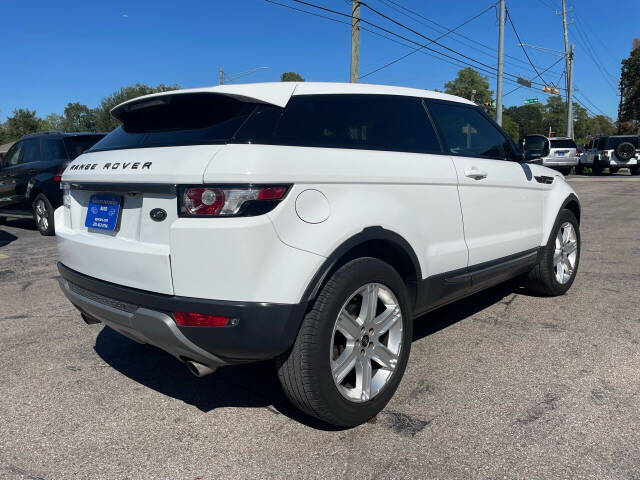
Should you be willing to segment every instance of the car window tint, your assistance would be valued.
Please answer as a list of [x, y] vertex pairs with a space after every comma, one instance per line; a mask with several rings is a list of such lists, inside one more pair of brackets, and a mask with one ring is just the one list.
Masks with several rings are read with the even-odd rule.
[[540, 136], [529, 136], [525, 138], [527, 152], [531, 154], [539, 157], [543, 156], [547, 142], [547, 138]]
[[4, 159], [3, 166], [13, 166], [17, 164], [20, 158], [20, 154], [22, 150], [22, 142], [13, 145], [8, 151]]
[[104, 137], [104, 135], [83, 135], [81, 136], [76, 136], [66, 137], [64, 140], [64, 144], [70, 160], [74, 160], [76, 158], [85, 151], [90, 148], [98, 141]]
[[67, 156], [65, 148], [62, 139], [56, 139], [46, 138], [42, 140], [42, 152], [44, 160], [66, 160]]
[[574, 141], [569, 139], [553, 139], [555, 140], [550, 140], [550, 144], [551, 148], [577, 148], [577, 147]]
[[506, 159], [511, 149], [508, 141], [500, 131], [479, 112], [475, 108], [441, 103], [433, 103], [429, 105], [429, 109], [445, 140], [452, 155], [473, 156], [498, 159]]
[[27, 163], [36, 162], [40, 160], [40, 143], [39, 139], [29, 139], [24, 141], [24, 153], [22, 158], [21, 163]]
[[381, 95], [335, 94], [333, 95], [313, 95], [293, 96], [282, 113], [273, 108], [259, 108], [256, 113], [238, 133], [236, 139], [247, 139], [262, 143], [316, 147], [361, 149], [429, 153], [441, 153], [439, 142], [420, 99], [412, 97]]

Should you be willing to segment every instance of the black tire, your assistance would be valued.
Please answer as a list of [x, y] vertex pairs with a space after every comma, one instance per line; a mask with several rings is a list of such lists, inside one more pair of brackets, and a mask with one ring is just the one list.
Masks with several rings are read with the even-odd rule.
[[[292, 349], [277, 360], [278, 375], [286, 395], [294, 405], [308, 414], [330, 424], [343, 427], [356, 426], [372, 418], [384, 408], [398, 387], [405, 370], [411, 347], [413, 323], [409, 306], [406, 286], [397, 272], [388, 264], [377, 259], [367, 257], [353, 260], [343, 266], [334, 273], [319, 294], [310, 311], [306, 314]], [[402, 341], [395, 369], [380, 392], [369, 400], [361, 402], [351, 401], [341, 394], [333, 379], [330, 357], [334, 325], [345, 303], [353, 293], [368, 283], [381, 283], [395, 295], [402, 314]]]
[[[526, 286], [532, 290], [545, 295], [552, 296], [557, 296], [562, 295], [568, 291], [575, 279], [579, 265], [581, 249], [581, 240], [579, 228], [579, 224], [574, 214], [570, 210], [564, 209], [560, 211], [553, 228], [547, 245], [543, 248], [536, 265], [526, 279]], [[554, 270], [553, 262], [555, 250], [556, 237], [562, 225], [567, 222], [571, 223], [576, 233], [577, 245], [576, 259], [572, 275], [566, 283], [559, 283], [556, 278]]]
[[575, 168], [575, 174], [579, 175], [583, 175], [584, 173], [584, 167], [582, 164], [578, 164]]
[[636, 147], [630, 142], [621, 142], [615, 149], [615, 153], [618, 158], [623, 161], [627, 161], [634, 157], [636, 151]]
[[567, 176], [569, 175], [571, 171], [571, 167], [560, 167], [562, 168], [558, 168], [558, 170], [562, 175]]
[[609, 170], [610, 174], [613, 174], [611, 175], [618, 173], [619, 168], [611, 168], [610, 166]]
[[597, 176], [603, 175], [602, 174], [602, 169], [599, 164], [599, 162], [597, 158], [594, 158], [594, 160], [592, 168], [592, 175]]
[[640, 172], [640, 167], [638, 166], [634, 166], [636, 167], [630, 167], [629, 169], [630, 175], [638, 175]]
[[[42, 194], [38, 194], [35, 198], [32, 205], [34, 219], [37, 228], [41, 235], [46, 236], [52, 236], [55, 234], [54, 219], [54, 209], [46, 196]], [[39, 212], [42, 207], [43, 211]]]
[[0, 226], [4, 225], [5, 223], [6, 225], [7, 218], [8, 217], [0, 217]]

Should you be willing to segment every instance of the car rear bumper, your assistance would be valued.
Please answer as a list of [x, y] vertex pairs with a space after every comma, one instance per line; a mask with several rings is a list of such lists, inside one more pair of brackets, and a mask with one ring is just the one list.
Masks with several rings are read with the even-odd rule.
[[[114, 284], [86, 276], [58, 263], [58, 268], [61, 275], [60, 286], [65, 295], [78, 310], [94, 321], [99, 321], [128, 337], [141, 343], [148, 343], [164, 350], [182, 361], [195, 361], [211, 367], [273, 358], [286, 351], [293, 344], [306, 309], [306, 304], [279, 304], [221, 301], [183, 297], [154, 293]], [[175, 311], [214, 314], [237, 319], [237, 323], [223, 327], [179, 327], [171, 314]]]
[[578, 165], [579, 161], [579, 157], [561, 157], [555, 158], [544, 158], [543, 165], [548, 167], [569, 166], [573, 166]]

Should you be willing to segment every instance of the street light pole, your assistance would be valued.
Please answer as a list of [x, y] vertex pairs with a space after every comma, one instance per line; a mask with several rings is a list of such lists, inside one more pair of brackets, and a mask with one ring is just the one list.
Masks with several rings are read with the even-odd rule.
[[497, 72], [497, 82], [496, 105], [496, 121], [501, 127], [502, 123], [503, 97], [503, 80], [504, 58], [504, 35], [505, 13], [506, 8], [505, 4], [505, 0], [500, 0], [499, 27], [498, 61]]

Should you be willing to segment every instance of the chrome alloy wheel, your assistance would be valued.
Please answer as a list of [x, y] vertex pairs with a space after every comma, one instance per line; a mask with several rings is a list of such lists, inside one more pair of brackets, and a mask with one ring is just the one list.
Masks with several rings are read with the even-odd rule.
[[341, 309], [333, 328], [330, 350], [330, 362], [333, 380], [341, 394], [351, 402], [365, 402], [376, 396], [388, 382], [395, 370], [400, 357], [403, 335], [402, 312], [398, 301], [389, 288], [379, 283], [370, 283], [363, 286], [350, 296]]
[[577, 260], [578, 250], [578, 243], [575, 229], [571, 223], [565, 221], [561, 226], [556, 237], [554, 254], [553, 259], [553, 265], [557, 282], [561, 284], [566, 284], [572, 277], [574, 273]]
[[49, 223], [46, 206], [44, 201], [41, 199], [36, 202], [34, 210], [35, 210], [36, 220], [37, 225], [40, 230], [45, 231], [48, 229]]

